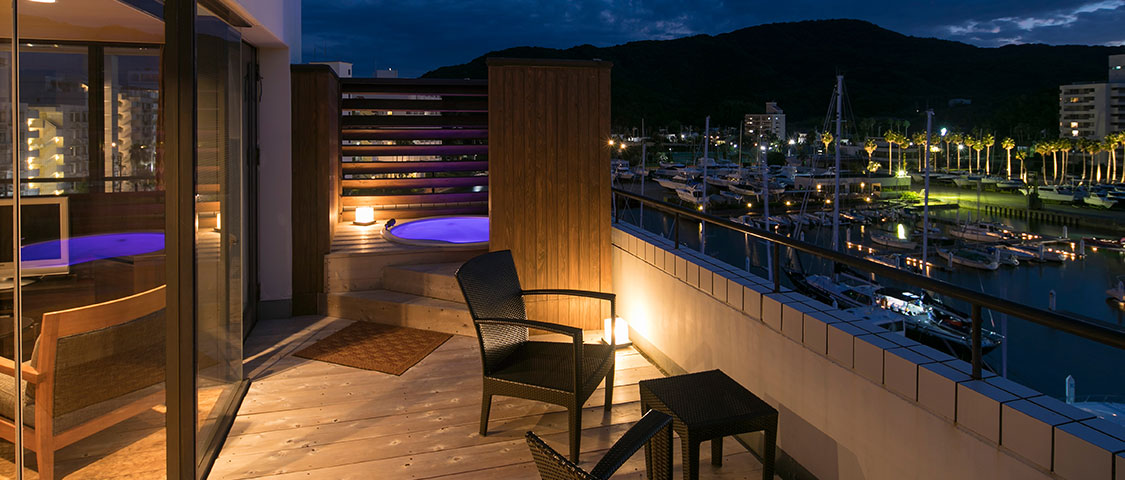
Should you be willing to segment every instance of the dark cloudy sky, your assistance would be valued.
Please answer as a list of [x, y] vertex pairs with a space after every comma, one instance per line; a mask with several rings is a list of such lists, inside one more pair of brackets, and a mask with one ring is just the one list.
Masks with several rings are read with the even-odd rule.
[[353, 62], [356, 76], [368, 76], [376, 68], [396, 68], [402, 77], [414, 77], [440, 66], [463, 63], [490, 51], [517, 46], [569, 47], [585, 43], [606, 46], [647, 39], [668, 39], [699, 34], [716, 34], [764, 23], [835, 18], [857, 18], [909, 35], [957, 40], [981, 46], [998, 46], [1011, 43], [1125, 45], [1125, 0], [1015, 0], [993, 1], [953, 0], [914, 2], [899, 0], [752, 0], [748, 1], [710, 0], [303, 0], [303, 55], [305, 61], [340, 60]]

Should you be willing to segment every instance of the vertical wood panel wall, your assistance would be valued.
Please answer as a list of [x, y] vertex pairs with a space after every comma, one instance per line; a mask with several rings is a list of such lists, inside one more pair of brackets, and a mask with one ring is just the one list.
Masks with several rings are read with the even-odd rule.
[[293, 65], [291, 69], [292, 113], [292, 161], [293, 315], [318, 313], [323, 302], [324, 290], [323, 256], [329, 252], [337, 210], [336, 203], [338, 172], [340, 165], [340, 83], [335, 73], [327, 65]]
[[[565, 288], [612, 291], [610, 244], [611, 215], [610, 194], [610, 152], [607, 142], [610, 132], [610, 62], [595, 61], [489, 59], [489, 173], [491, 250], [512, 249], [524, 288]], [[529, 318], [588, 329], [601, 329], [603, 319], [609, 317], [605, 302], [553, 298], [529, 302]]]

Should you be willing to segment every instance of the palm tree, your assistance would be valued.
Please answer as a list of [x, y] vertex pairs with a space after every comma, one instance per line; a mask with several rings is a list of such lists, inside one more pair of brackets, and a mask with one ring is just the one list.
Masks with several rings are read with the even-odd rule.
[[1052, 155], [1052, 161], [1053, 165], [1052, 172], [1052, 181], [1055, 183], [1061, 183], [1058, 173], [1058, 153], [1062, 147], [1060, 142], [1061, 138], [1047, 143], [1048, 152]]
[[[973, 142], [972, 149], [977, 153], [977, 161], [976, 163], [978, 171], [980, 168], [980, 159], [981, 153], [985, 148], [985, 144], [983, 139], [978, 139]], [[987, 174], [987, 172], [984, 173]]]
[[1020, 163], [1020, 178], [1026, 183], [1026, 176], [1025, 165], [1024, 161], [1027, 156], [1027, 152], [1022, 150], [1016, 151], [1016, 158]]
[[1105, 149], [1109, 154], [1107, 157], [1107, 165], [1104, 178], [1108, 182], [1114, 182], [1119, 170], [1124, 170], [1117, 166], [1117, 148], [1121, 142], [1125, 141], [1125, 136], [1119, 132], [1107, 134], [1105, 138]]
[[869, 164], [873, 163], [873, 154], [877, 149], [877, 145], [876, 141], [872, 138], [867, 138], [864, 144], [864, 150], [868, 153], [869, 157]]
[[957, 169], [960, 170], [961, 168], [961, 151], [964, 141], [963, 137], [960, 133], [956, 133], [949, 136], [953, 144], [957, 145], [957, 156], [956, 154], [957, 162]]
[[[1107, 153], [1107, 167], [1105, 171], [1107, 175], [1105, 178], [1109, 179], [1108, 175], [1109, 171], [1109, 165], [1116, 156], [1116, 145], [1108, 136], [1102, 140], [1104, 141], [1099, 142], [1100, 150]], [[1096, 181], [1100, 183], [1102, 180], [1102, 171], [1100, 167], [1100, 162], [1097, 165], [1097, 177]]]
[[[1114, 140], [1113, 149], [1114, 155], [1115, 160], [1116, 158], [1116, 149], [1118, 144], [1125, 146], [1125, 132], [1117, 132], [1113, 134]], [[1121, 182], [1125, 182], [1125, 168], [1122, 168]]]
[[983, 145], [986, 149], [985, 170], [985, 174], [987, 175], [991, 174], [990, 164], [991, 154], [991, 147], [995, 145], [995, 136], [991, 133], [987, 133], [983, 136], [982, 141]]
[[[941, 137], [941, 141], [945, 143], [946, 158], [947, 162], [946, 163], [946, 170], [948, 171], [950, 168], [950, 154], [949, 147], [951, 140], [950, 136], [946, 135]], [[935, 159], [935, 165], [937, 162]]]
[[1011, 155], [1011, 151], [1015, 146], [1015, 142], [1011, 137], [1006, 137], [1001, 140], [1001, 147], [1006, 151], [1007, 161], [1007, 175], [1010, 179], [1012, 175]]
[[922, 164], [924, 156], [924, 150], [926, 146], [927, 136], [924, 132], [916, 132], [912, 137], [912, 141], [919, 148], [918, 167], [919, 171], [923, 171], [923, 166]]
[[972, 151], [977, 143], [979, 141], [970, 134], [966, 134], [963, 139], [965, 146], [970, 149], [970, 158], [968, 163], [969, 173], [972, 174], [973, 172], [973, 164]]
[[824, 148], [826, 156], [829, 151], [829, 145], [834, 141], [834, 137], [831, 133], [827, 132], [823, 132], [820, 136], [820, 142], [824, 144]]
[[1087, 139], [1083, 138], [1079, 138], [1074, 142], [1074, 147], [1080, 158], [1082, 164], [1081, 177], [1080, 175], [1081, 181], [1085, 181], [1087, 172], [1086, 167], [1085, 155], [1089, 148]]
[[1042, 141], [1034, 145], [1034, 151], [1040, 155], [1042, 159], [1042, 180], [1046, 183], [1047, 176], [1046, 165], [1046, 156], [1050, 151], [1049, 141]]
[[888, 152], [888, 170], [893, 173], [894, 172], [893, 165], [893, 148], [897, 141], [897, 134], [890, 130], [889, 130], [884, 133], [884, 140], [888, 142], [889, 147]]

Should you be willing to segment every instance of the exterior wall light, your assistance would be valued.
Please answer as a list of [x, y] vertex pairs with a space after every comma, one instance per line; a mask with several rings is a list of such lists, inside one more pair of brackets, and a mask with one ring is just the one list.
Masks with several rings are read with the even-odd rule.
[[355, 219], [352, 223], [356, 225], [367, 226], [375, 223], [373, 207], [367, 206], [360, 207], [357, 207], [355, 211]]

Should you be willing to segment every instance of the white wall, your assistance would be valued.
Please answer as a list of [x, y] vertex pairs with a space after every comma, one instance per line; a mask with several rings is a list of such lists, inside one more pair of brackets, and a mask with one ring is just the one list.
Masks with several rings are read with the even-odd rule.
[[259, 106], [261, 123], [259, 141], [261, 149], [261, 157], [259, 171], [259, 277], [261, 285], [261, 298], [263, 302], [292, 298], [292, 228], [291, 205], [292, 197], [290, 73], [290, 55], [288, 49], [263, 49], [258, 51], [262, 80], [262, 101]]
[[228, 6], [251, 22], [254, 26], [242, 30], [244, 40], [257, 48], [262, 79], [261, 87], [259, 144], [261, 149], [259, 177], [259, 240], [261, 301], [266, 302], [291, 299], [292, 294], [291, 165], [291, 115], [290, 64], [301, 62], [301, 0], [227, 0]]
[[[774, 294], [770, 283], [686, 249], [673, 249], [668, 241], [623, 225], [613, 231], [613, 276], [619, 314], [629, 322], [635, 344], [668, 371], [700, 371], [719, 368], [780, 411], [778, 446], [819, 479], [1075, 478], [1113, 479], [1114, 453], [1125, 447], [1109, 438], [1116, 431], [1101, 424], [1062, 418], [1069, 413], [1085, 414], [1060, 402], [1050, 403], [1053, 413], [1029, 404], [1053, 400], [1000, 379], [971, 381], [967, 375], [935, 376], [922, 365], [946, 372], [962, 361], [934, 356], [926, 360], [902, 350], [927, 351], [908, 340], [877, 329], [859, 331], [865, 322], [840, 321], [846, 314], [821, 305], [821, 310], [798, 294]], [[1048, 420], [1051, 424], [1020, 413], [1020, 407]], [[902, 338], [898, 344], [885, 343], [884, 338]]]

